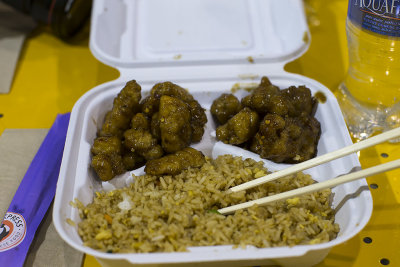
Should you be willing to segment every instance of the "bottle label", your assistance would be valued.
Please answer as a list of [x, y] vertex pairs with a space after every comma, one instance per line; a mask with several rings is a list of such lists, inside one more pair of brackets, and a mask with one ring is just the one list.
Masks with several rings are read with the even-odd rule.
[[358, 25], [367, 30], [380, 34], [389, 36], [400, 37], [400, 0], [349, 0], [348, 14], [348, 18], [354, 23]]

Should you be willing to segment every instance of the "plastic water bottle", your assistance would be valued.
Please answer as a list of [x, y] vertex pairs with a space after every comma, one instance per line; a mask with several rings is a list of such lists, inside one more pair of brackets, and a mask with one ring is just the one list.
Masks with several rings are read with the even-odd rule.
[[383, 131], [400, 126], [400, 0], [349, 0], [348, 14], [346, 24], [349, 58], [349, 67], [346, 77], [339, 87], [337, 97], [350, 132], [357, 139], [365, 139], [375, 132]]

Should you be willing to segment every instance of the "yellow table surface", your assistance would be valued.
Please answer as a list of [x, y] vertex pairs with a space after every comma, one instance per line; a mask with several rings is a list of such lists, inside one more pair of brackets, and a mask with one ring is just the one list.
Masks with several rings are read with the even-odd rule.
[[[7, 128], [49, 128], [58, 113], [70, 112], [74, 104], [82, 94], [95, 86], [118, 77], [119, 72], [97, 61], [90, 52], [87, 38], [75, 44], [67, 44], [55, 38], [44, 29], [38, 28], [27, 40], [21, 55], [16, 71], [11, 92], [5, 95], [0, 95], [0, 134]], [[372, 217], [366, 227], [357, 235], [346, 243], [334, 247], [319, 267], [338, 266], [380, 266], [385, 264], [385, 259], [389, 261], [389, 266], [400, 266], [400, 169], [385, 174], [377, 175], [367, 179], [368, 183], [378, 185], [378, 189], [371, 189], [374, 205]], [[347, 1], [343, 0], [322, 1], [318, 0], [308, 0], [307, 4], [312, 40], [309, 50], [299, 59], [288, 64], [285, 69], [288, 71], [301, 74], [319, 81], [334, 92], [344, 76], [347, 65], [347, 48], [345, 30], [345, 22], [347, 11]], [[363, 168], [400, 158], [400, 144], [392, 144], [386, 143], [360, 152], [360, 160]], [[86, 256], [83, 266], [100, 266], [93, 257]], [[372, 242], [367, 244], [363, 241], [365, 237], [371, 238]], [[386, 153], [389, 157], [383, 157], [381, 153]]]

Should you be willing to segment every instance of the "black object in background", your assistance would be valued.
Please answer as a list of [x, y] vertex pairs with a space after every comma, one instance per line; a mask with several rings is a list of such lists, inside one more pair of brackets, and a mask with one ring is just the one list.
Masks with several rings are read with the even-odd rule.
[[92, 0], [0, 0], [22, 12], [29, 15], [37, 21], [50, 26], [54, 34], [64, 40], [67, 40], [79, 32], [89, 18], [92, 4]]

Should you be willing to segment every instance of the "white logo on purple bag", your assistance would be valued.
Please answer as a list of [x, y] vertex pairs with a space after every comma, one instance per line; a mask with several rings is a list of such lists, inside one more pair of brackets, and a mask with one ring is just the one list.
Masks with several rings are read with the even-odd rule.
[[22, 215], [17, 213], [11, 212], [7, 212], [5, 216], [3, 221], [0, 226], [0, 252], [6, 251], [13, 248], [17, 246], [22, 242], [25, 237], [26, 233], [26, 222]]

